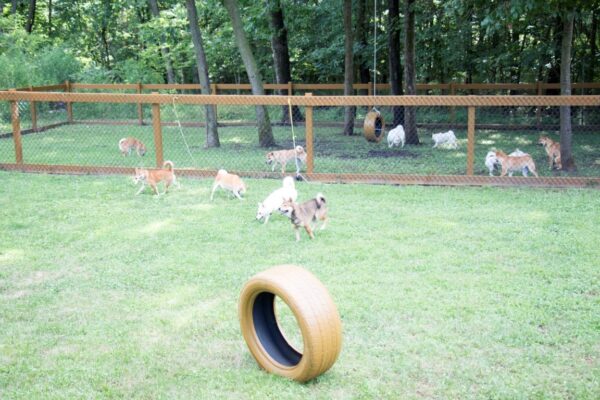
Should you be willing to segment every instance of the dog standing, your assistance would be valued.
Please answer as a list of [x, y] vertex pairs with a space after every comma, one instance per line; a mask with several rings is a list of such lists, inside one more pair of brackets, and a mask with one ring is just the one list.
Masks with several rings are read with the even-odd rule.
[[275, 167], [278, 163], [281, 165], [281, 170], [282, 174], [285, 173], [285, 170], [287, 163], [297, 158], [301, 163], [306, 164], [306, 159], [307, 155], [303, 147], [299, 145], [294, 149], [273, 151], [266, 154], [266, 163], [272, 166], [272, 171], [274, 171]]
[[320, 228], [321, 230], [325, 228], [327, 221], [327, 207], [325, 197], [320, 193], [318, 193], [315, 198], [312, 199], [300, 204], [295, 203], [293, 200], [285, 200], [279, 209], [281, 213], [289, 217], [294, 227], [296, 239], [296, 242], [300, 240], [299, 228], [303, 227], [311, 239], [314, 239], [314, 236], [312, 223], [319, 220], [323, 222]]
[[[493, 172], [496, 168], [500, 169], [500, 163], [496, 156], [495, 151], [489, 151], [486, 156], [485, 160], [485, 164], [489, 171], [489, 176], [494, 176]], [[529, 154], [522, 151], [517, 148], [517, 149], [508, 155], [511, 156], [520, 156], [527, 155]], [[527, 166], [522, 169], [523, 176], [527, 176]]]
[[535, 163], [530, 155], [514, 156], [507, 156], [504, 152], [500, 151], [495, 152], [497, 158], [501, 165], [501, 176], [504, 176], [508, 173], [511, 177], [514, 171], [522, 171], [523, 175], [527, 176], [526, 170], [527, 170], [537, 177], [538, 177], [536, 170]]
[[129, 137], [123, 138], [119, 141], [119, 149], [123, 156], [130, 155], [134, 149], [139, 156], [144, 156], [146, 152], [146, 146], [139, 140], [134, 137]]
[[283, 186], [272, 192], [262, 203], [258, 203], [258, 208], [256, 218], [258, 220], [264, 219], [265, 225], [268, 221], [270, 216], [274, 211], [278, 210], [285, 200], [292, 199], [294, 202], [297, 198], [297, 192], [295, 188], [294, 178], [288, 176], [283, 179]]
[[392, 148], [394, 146], [399, 146], [401, 143], [401, 147], [404, 147], [405, 143], [405, 132], [402, 125], [399, 124], [393, 129], [388, 132], [388, 134], [387, 139], [389, 148]]
[[555, 142], [547, 136], [541, 136], [538, 141], [538, 144], [543, 145], [549, 160], [549, 166], [551, 171], [555, 165], [558, 170], [562, 169], [561, 157], [560, 142]]
[[432, 139], [434, 143], [433, 148], [435, 148], [442, 144], [447, 144], [455, 149], [458, 147], [457, 139], [453, 131], [451, 130], [445, 132], [432, 134]]
[[227, 191], [232, 192], [234, 196], [241, 200], [242, 200], [241, 195], [246, 192], [246, 185], [238, 175], [232, 174], [223, 169], [220, 169], [217, 174], [214, 181], [212, 188], [210, 199], [212, 202], [215, 190], [219, 187]]
[[141, 182], [142, 184], [136, 195], [139, 195], [145, 188], [147, 183], [151, 187], [156, 195], [160, 195], [158, 189], [158, 185], [161, 181], [165, 181], [165, 190], [163, 194], [166, 194], [170, 185], [175, 184], [179, 187], [174, 171], [174, 164], [170, 161], [165, 161], [163, 164], [163, 169], [153, 170], [139, 168], [135, 168], [134, 184], [137, 184]]

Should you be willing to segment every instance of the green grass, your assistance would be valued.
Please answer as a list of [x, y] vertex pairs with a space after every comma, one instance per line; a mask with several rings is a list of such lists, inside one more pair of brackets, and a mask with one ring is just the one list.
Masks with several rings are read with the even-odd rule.
[[[304, 234], [297, 244], [289, 221], [276, 214], [266, 226], [255, 221], [256, 204], [280, 183], [274, 180], [248, 180], [247, 198], [241, 202], [220, 192], [212, 203], [208, 200], [211, 181], [182, 179], [182, 188], [156, 199], [148, 191], [138, 197], [129, 177], [35, 175], [0, 172], [0, 399], [108, 398], [318, 398], [391, 398], [596, 399], [600, 397], [600, 229], [600, 197], [596, 190], [559, 190], [298, 184], [301, 201], [323, 191], [330, 207], [330, 226], [311, 242]], [[263, 372], [251, 357], [239, 331], [237, 300], [242, 286], [251, 275], [280, 263], [298, 263], [313, 272], [328, 288], [342, 316], [344, 344], [340, 358], [330, 371], [304, 386]]]

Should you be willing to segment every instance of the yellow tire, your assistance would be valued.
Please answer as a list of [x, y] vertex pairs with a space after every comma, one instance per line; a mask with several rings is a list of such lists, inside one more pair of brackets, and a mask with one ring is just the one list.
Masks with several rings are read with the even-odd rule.
[[381, 141], [384, 136], [385, 124], [382, 116], [379, 111], [374, 110], [367, 113], [365, 119], [363, 128], [365, 137], [368, 141], [377, 143]]
[[[294, 265], [279, 265], [257, 274], [246, 283], [242, 290], [239, 303], [239, 312], [241, 331], [251, 353], [261, 368], [269, 372], [302, 382], [315, 378], [325, 372], [335, 363], [341, 350], [342, 338], [341, 322], [336, 306], [324, 285], [309, 271]], [[274, 305], [276, 296], [285, 302], [293, 313], [299, 326], [303, 342], [303, 353], [288, 343], [278, 323]]]

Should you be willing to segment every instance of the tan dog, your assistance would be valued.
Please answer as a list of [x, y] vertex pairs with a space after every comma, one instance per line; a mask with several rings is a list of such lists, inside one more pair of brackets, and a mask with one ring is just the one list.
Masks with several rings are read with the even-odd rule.
[[292, 161], [297, 157], [301, 163], [306, 164], [306, 153], [303, 147], [298, 145], [295, 149], [274, 151], [266, 154], [266, 163], [273, 166], [271, 167], [273, 172], [277, 163], [281, 164], [281, 170], [282, 174], [285, 173], [286, 164], [291, 161]]
[[146, 152], [146, 146], [139, 140], [134, 137], [129, 137], [123, 138], [119, 141], [119, 148], [123, 156], [130, 155], [134, 149], [139, 156], [144, 156]]
[[500, 162], [501, 166], [501, 176], [504, 176], [508, 173], [511, 177], [514, 171], [522, 171], [523, 176], [527, 176], [527, 170], [537, 177], [538, 177], [536, 170], [535, 164], [531, 156], [527, 154], [519, 156], [510, 156], [506, 155], [503, 151], [495, 151], [496, 159]]
[[562, 169], [561, 157], [560, 144], [559, 142], [555, 142], [547, 136], [541, 136], [538, 141], [538, 144], [543, 145], [549, 160], [549, 167], [551, 171], [555, 165], [557, 169]]
[[225, 169], [220, 169], [217, 174], [213, 183], [211, 195], [210, 200], [213, 200], [214, 193], [217, 188], [221, 188], [225, 190], [234, 193], [232, 194], [242, 201], [241, 195], [246, 192], [246, 185], [238, 175], [228, 173]]
[[318, 193], [315, 198], [301, 204], [297, 204], [292, 200], [287, 200], [280, 206], [279, 211], [290, 218], [295, 230], [296, 240], [300, 240], [299, 228], [303, 226], [310, 238], [314, 240], [312, 222], [319, 220], [323, 221], [320, 230], [324, 229], [327, 222], [327, 209], [325, 197], [320, 193]]
[[179, 187], [174, 171], [174, 164], [170, 161], [165, 161], [163, 164], [163, 169], [153, 170], [139, 168], [135, 168], [134, 184], [141, 182], [143, 184], [136, 194], [139, 195], [145, 188], [147, 183], [152, 188], [156, 195], [160, 195], [157, 187], [159, 182], [164, 181], [165, 183], [165, 191], [163, 194], [167, 193], [168, 189], [171, 184], [175, 184]]

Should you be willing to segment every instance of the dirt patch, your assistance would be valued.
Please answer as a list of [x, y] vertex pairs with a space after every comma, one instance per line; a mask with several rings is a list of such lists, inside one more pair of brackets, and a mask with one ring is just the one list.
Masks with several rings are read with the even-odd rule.
[[408, 151], [397, 151], [375, 150], [370, 150], [368, 153], [368, 157], [392, 158], [416, 158], [420, 157], [416, 154]]

